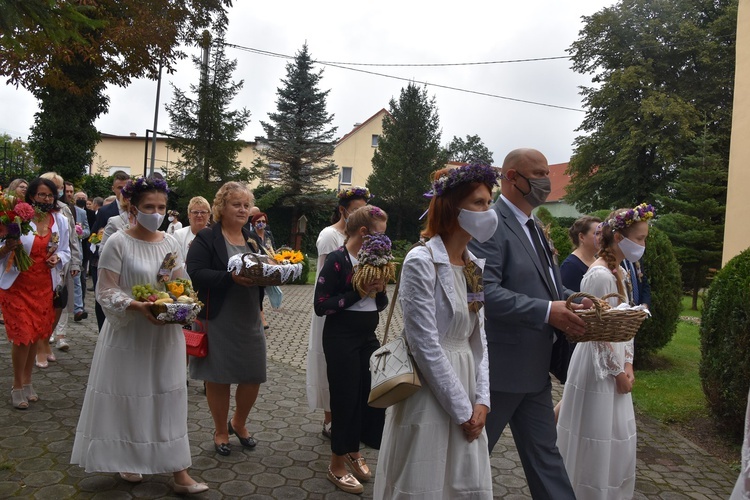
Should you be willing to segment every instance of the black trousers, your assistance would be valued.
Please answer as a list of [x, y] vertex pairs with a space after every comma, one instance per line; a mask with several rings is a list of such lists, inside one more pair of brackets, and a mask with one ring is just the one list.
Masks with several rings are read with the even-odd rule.
[[380, 346], [375, 334], [379, 316], [377, 312], [359, 312], [343, 311], [326, 317], [323, 333], [323, 348], [326, 360], [330, 395], [330, 406], [332, 415], [331, 442], [332, 453], [339, 455], [358, 451], [360, 441], [373, 448], [379, 449], [385, 420], [385, 410], [369, 407], [367, 403], [370, 387], [369, 357]]

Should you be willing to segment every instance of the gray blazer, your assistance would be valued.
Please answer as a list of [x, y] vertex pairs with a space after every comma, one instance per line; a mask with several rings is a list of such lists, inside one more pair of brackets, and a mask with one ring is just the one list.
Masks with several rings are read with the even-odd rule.
[[[551, 352], [554, 338], [552, 327], [544, 322], [550, 302], [554, 297], [545, 280], [541, 263], [524, 230], [507, 204], [501, 198], [490, 208], [498, 213], [498, 227], [493, 237], [481, 245], [473, 239], [468, 247], [477, 257], [486, 259], [483, 277], [485, 288], [485, 328], [488, 346], [490, 370], [490, 391], [517, 393], [529, 393], [541, 391], [548, 382]], [[566, 298], [573, 292], [563, 288], [558, 266], [552, 265], [559, 298]]]

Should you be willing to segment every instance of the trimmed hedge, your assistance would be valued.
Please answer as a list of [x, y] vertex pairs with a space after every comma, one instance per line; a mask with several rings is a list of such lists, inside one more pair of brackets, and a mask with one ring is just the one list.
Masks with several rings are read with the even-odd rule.
[[700, 374], [702, 385], [712, 416], [721, 432], [729, 436], [738, 444], [742, 442], [743, 437], [748, 388], [750, 384], [750, 248], [729, 261], [716, 275], [705, 297], [700, 330], [702, 356], [700, 366]]
[[668, 344], [675, 333], [681, 309], [681, 300], [682, 294], [680, 269], [670, 241], [666, 234], [655, 227], [651, 227], [646, 243], [646, 248], [643, 260], [643, 271], [649, 282], [651, 290], [651, 317], [645, 320], [635, 338], [636, 364], [639, 357], [659, 350]]

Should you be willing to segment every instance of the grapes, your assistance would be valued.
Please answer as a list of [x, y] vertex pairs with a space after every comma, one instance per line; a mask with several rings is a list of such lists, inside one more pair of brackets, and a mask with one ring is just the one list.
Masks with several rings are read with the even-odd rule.
[[147, 301], [147, 298], [152, 295], [157, 295], [158, 291], [150, 284], [143, 285], [134, 285], [132, 288], [132, 294], [135, 300], [142, 301]]

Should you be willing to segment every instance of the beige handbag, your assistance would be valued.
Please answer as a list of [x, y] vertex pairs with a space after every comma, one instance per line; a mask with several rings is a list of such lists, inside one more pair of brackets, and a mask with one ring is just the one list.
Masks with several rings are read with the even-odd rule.
[[371, 389], [368, 400], [368, 405], [377, 408], [387, 408], [411, 396], [421, 388], [417, 366], [412, 357], [406, 340], [403, 335], [388, 342], [388, 332], [399, 289], [400, 279], [400, 269], [399, 276], [389, 309], [382, 346], [373, 353], [370, 358]]

